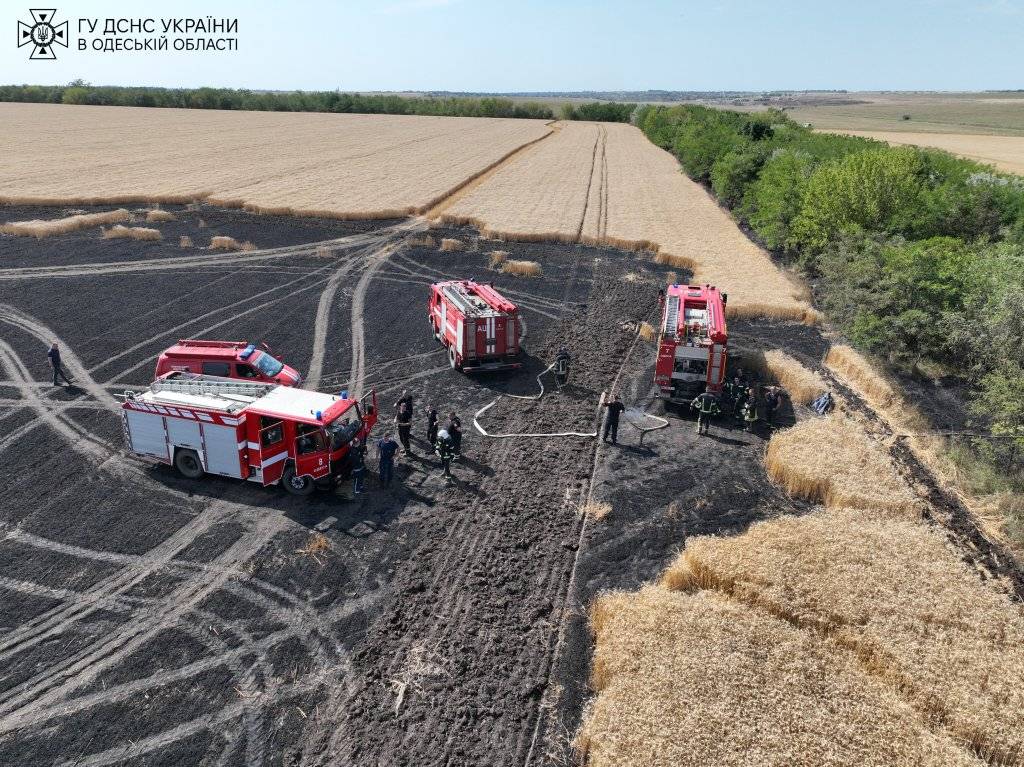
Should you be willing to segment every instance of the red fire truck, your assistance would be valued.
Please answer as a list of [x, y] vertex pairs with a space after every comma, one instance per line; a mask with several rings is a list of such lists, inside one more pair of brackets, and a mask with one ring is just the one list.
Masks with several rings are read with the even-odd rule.
[[519, 359], [521, 329], [517, 306], [505, 298], [490, 285], [467, 280], [438, 282], [431, 286], [428, 313], [431, 330], [437, 340], [448, 349], [449, 362], [453, 368], [465, 372], [487, 371], [522, 367]]
[[377, 420], [376, 395], [374, 391], [358, 403], [344, 392], [338, 396], [274, 384], [241, 381], [176, 371], [158, 378], [143, 392], [125, 392], [122, 415], [125, 436], [129, 451], [175, 466], [182, 475], [196, 480], [206, 473], [245, 479], [267, 486], [281, 483], [291, 494], [308, 495], [316, 484], [326, 484], [348, 472], [347, 455], [352, 438], [366, 439]]
[[297, 386], [301, 383], [301, 376], [296, 370], [275, 357], [265, 343], [257, 344], [241, 341], [227, 341], [192, 339], [182, 339], [164, 351], [158, 359], [155, 374], [155, 378], [172, 371], [199, 373], [206, 375]]
[[705, 390], [717, 394], [721, 391], [725, 375], [727, 351], [727, 329], [725, 315], [727, 295], [710, 285], [697, 286], [674, 284], [667, 288], [664, 303], [655, 378], [664, 398], [672, 402], [688, 402]]

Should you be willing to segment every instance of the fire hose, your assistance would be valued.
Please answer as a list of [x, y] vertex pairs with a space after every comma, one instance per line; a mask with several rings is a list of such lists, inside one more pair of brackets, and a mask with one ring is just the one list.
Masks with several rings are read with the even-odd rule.
[[[480, 424], [478, 419], [504, 396], [512, 398], [530, 400], [540, 400], [546, 391], [541, 377], [553, 369], [557, 363], [553, 363], [535, 377], [541, 390], [537, 395], [515, 395], [511, 394], [501, 395], [477, 411], [473, 417], [473, 423], [478, 432], [483, 436], [496, 439], [519, 438], [574, 437], [595, 438], [599, 435], [596, 430], [588, 433], [576, 432], [526, 433], [506, 433], [496, 434], [490, 433]], [[603, 391], [599, 401], [599, 406], [604, 401], [605, 394]]]

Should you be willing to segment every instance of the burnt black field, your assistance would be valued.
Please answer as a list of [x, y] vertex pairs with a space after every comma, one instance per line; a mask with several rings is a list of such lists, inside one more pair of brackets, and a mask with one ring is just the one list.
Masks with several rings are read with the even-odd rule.
[[[355, 222], [262, 216], [234, 210], [171, 208], [178, 220], [159, 224], [161, 241], [103, 240], [97, 227], [42, 240], [0, 236], [0, 763], [24, 765], [553, 765], [567, 763], [564, 732], [576, 729], [586, 697], [590, 647], [584, 607], [603, 588], [634, 588], [657, 576], [690, 534], [737, 533], [761, 518], [808, 511], [768, 483], [761, 463], [768, 432], [745, 433], [724, 420], [699, 439], [690, 418], [669, 412], [670, 427], [645, 434], [629, 424], [655, 425], [641, 413], [663, 414], [651, 391], [654, 346], [637, 338], [639, 322], [657, 323], [657, 292], [665, 273], [644, 254], [567, 244], [493, 242], [466, 228], [433, 229], [408, 221]], [[352, 496], [347, 485], [302, 500], [248, 483], [210, 477], [194, 483], [125, 454], [115, 394], [149, 383], [159, 351], [183, 336], [263, 341], [304, 374], [320, 358], [317, 388], [375, 390], [386, 422], [403, 388], [416, 397], [415, 455], [400, 459], [391, 490], [370, 478], [366, 495]], [[473, 378], [454, 371], [427, 329], [426, 302], [431, 281], [463, 277], [492, 282], [520, 306], [528, 325], [523, 370]], [[615, 388], [630, 407], [616, 447], [591, 438], [485, 439], [472, 430], [473, 413], [502, 394], [536, 394], [536, 377], [564, 344], [575, 358], [569, 385], [538, 400], [501, 399], [484, 417], [491, 432], [595, 431], [599, 395]], [[733, 339], [748, 348], [782, 348], [818, 370], [825, 344], [817, 330], [788, 322], [732, 322]], [[459, 412], [465, 432], [464, 457], [448, 482], [423, 439], [427, 405]], [[488, 269], [488, 250], [542, 263], [542, 278], [520, 278]], [[52, 388], [45, 353], [50, 341], [60, 342], [75, 387]], [[58, 217], [66, 208], [4, 207], [0, 221]], [[214, 234], [252, 241], [254, 252], [213, 252], [206, 247]], [[587, 498], [606, 500], [614, 509], [607, 518], [585, 521], [578, 511]], [[443, 252], [420, 238], [462, 240], [466, 250]], [[778, 429], [808, 415], [802, 408], [785, 408]]]

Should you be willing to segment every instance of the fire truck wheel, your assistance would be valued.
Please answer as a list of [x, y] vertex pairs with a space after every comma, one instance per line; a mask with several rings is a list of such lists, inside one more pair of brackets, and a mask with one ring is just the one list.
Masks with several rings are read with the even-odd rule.
[[180, 449], [175, 453], [174, 465], [181, 475], [189, 479], [199, 479], [204, 473], [198, 454], [194, 450], [184, 449]]
[[281, 480], [281, 483], [288, 492], [295, 495], [302, 496], [309, 495], [314, 489], [314, 481], [308, 476], [296, 476], [294, 466], [290, 465], [284, 470]]
[[448, 349], [449, 362], [452, 369], [458, 370], [459, 366], [457, 362], [456, 352], [453, 346], [449, 346]]

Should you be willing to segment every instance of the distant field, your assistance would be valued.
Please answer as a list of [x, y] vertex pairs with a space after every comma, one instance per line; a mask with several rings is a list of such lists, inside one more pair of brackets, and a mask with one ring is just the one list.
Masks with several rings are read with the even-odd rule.
[[866, 131], [895, 131], [919, 133], [948, 133], [990, 135], [1024, 135], [1024, 93], [1001, 93], [953, 94], [848, 94], [852, 97], [870, 103], [811, 106], [799, 106], [786, 111], [791, 117], [801, 123], [811, 123], [815, 128]]
[[432, 204], [523, 145], [545, 136], [551, 129], [541, 120], [194, 110], [0, 103], [0, 134], [6, 139], [5, 169], [0, 181], [0, 202], [68, 203], [150, 201], [188, 201], [199, 198], [274, 213], [318, 213], [344, 218], [379, 218], [412, 214]]
[[879, 139], [894, 144], [909, 144], [939, 148], [972, 159], [991, 164], [1004, 171], [1024, 175], [1024, 136], [987, 136], [968, 134], [915, 133], [892, 131], [837, 130], [839, 132]]

